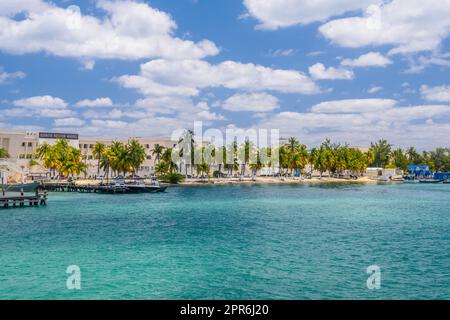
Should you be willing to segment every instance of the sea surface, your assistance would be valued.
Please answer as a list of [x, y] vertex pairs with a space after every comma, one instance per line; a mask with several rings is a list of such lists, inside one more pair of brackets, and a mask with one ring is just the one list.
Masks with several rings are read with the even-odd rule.
[[[47, 207], [0, 210], [0, 299], [450, 299], [450, 185], [397, 184], [390, 185], [324, 184], [320, 185], [283, 185], [172, 187], [162, 194], [126, 195], [109, 195], [66, 193], [50, 193]], [[66, 283], [69, 276], [66, 271], [71, 264], [80, 267], [81, 290], [69, 290]], [[381, 289], [368, 290], [368, 266], [378, 266], [380, 270]]]

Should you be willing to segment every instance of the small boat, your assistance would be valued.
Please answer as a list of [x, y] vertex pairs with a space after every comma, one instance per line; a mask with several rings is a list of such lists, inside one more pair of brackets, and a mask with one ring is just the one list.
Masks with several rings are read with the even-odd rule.
[[444, 182], [444, 180], [440, 179], [423, 179], [419, 180], [419, 183], [432, 184], [436, 184]]
[[39, 188], [40, 184], [40, 183], [35, 181], [30, 183], [25, 183], [19, 184], [21, 183], [15, 184], [0, 184], [0, 190], [2, 190], [6, 192], [34, 192]]
[[396, 182], [405, 182], [405, 178], [404, 180], [403, 176], [392, 176], [391, 179], [391, 181]]
[[153, 181], [153, 183], [149, 185], [150, 184], [146, 184], [142, 181], [138, 181], [130, 184], [126, 184], [125, 187], [130, 191], [128, 192], [143, 193], [148, 193], [157, 192], [155, 193], [163, 192], [168, 188], [166, 187], [161, 187], [158, 181]]
[[384, 176], [379, 176], [377, 179], [378, 182], [388, 182], [390, 181], [390, 177]]

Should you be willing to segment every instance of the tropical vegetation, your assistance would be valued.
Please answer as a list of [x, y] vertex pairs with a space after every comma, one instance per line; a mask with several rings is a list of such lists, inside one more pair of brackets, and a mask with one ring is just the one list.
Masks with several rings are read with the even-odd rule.
[[9, 154], [7, 150], [5, 148], [1, 147], [0, 148], [0, 159], [2, 159], [9, 158]]
[[36, 158], [41, 159], [43, 166], [49, 169], [52, 177], [73, 177], [82, 174], [86, 174], [87, 166], [83, 161], [83, 157], [81, 151], [74, 147], [70, 146], [68, 140], [60, 139], [52, 146], [46, 143], [45, 143], [38, 147], [36, 154]]

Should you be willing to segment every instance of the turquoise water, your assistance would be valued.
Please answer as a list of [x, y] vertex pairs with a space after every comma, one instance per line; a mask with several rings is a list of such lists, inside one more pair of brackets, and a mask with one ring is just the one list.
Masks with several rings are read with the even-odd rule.
[[[0, 299], [95, 299], [326, 299], [450, 299], [450, 185], [405, 185], [400, 185], [236, 186], [188, 187], [170, 188], [165, 194], [131, 195], [110, 195], [51, 193], [47, 207], [0, 210]], [[66, 289], [66, 267], [77, 264], [81, 269], [81, 291]], [[381, 269], [381, 290], [367, 290], [366, 267], [377, 264]]]

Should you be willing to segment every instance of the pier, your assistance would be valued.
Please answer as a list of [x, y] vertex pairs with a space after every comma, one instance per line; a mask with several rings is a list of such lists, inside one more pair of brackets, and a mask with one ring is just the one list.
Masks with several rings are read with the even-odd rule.
[[39, 193], [37, 190], [34, 195], [26, 195], [22, 192], [20, 195], [8, 196], [3, 192], [0, 196], [0, 208], [5, 208], [3, 209], [12, 208], [29, 206], [32, 207], [45, 206], [47, 202], [47, 192]]
[[164, 186], [154, 185], [138, 185], [122, 184], [88, 185], [77, 185], [73, 183], [43, 183], [40, 188], [47, 191], [56, 192], [67, 192], [90, 193], [122, 194], [137, 193], [157, 193], [164, 192], [168, 188]]

